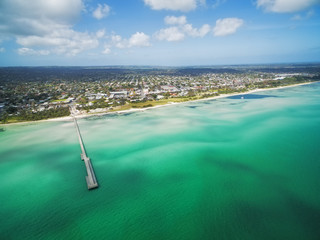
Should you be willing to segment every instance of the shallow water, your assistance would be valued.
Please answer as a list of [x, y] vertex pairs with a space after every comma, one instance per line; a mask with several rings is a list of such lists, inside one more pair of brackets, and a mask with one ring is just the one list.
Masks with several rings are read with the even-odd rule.
[[0, 239], [7, 239], [220, 239], [300, 239], [319, 239], [320, 233], [320, 100], [320, 83], [309, 85], [261, 92], [243, 96], [181, 104], [129, 114], [117, 114], [86, 118], [78, 121], [86, 148], [95, 170], [100, 188], [88, 192], [85, 180], [85, 167], [80, 158], [80, 148], [73, 122], [46, 122], [8, 126], [0, 134], [0, 200]]

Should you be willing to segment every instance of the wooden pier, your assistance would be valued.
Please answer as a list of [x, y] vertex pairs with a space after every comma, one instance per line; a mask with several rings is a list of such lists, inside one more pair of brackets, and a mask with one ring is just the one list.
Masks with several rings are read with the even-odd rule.
[[89, 191], [90, 189], [98, 188], [98, 184], [95, 175], [90, 159], [87, 155], [85, 150], [81, 135], [77, 121], [75, 117], [73, 117], [80, 145], [82, 151], [81, 156], [81, 158], [84, 162], [86, 167], [87, 173], [86, 180]]

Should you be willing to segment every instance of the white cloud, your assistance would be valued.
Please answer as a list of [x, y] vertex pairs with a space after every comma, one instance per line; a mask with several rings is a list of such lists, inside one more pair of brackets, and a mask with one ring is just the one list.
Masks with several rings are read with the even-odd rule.
[[187, 20], [185, 16], [176, 17], [172, 16], [167, 16], [164, 20], [166, 24], [171, 25], [175, 25], [175, 26], [167, 28], [161, 29], [154, 34], [155, 38], [161, 41], [165, 40], [168, 41], [180, 41], [184, 40], [185, 36], [198, 37], [203, 37], [209, 33], [211, 29], [210, 25], [206, 24], [205, 24], [199, 29], [195, 28], [190, 24], [187, 23]]
[[314, 14], [314, 11], [313, 10], [309, 10], [305, 15], [297, 14], [294, 15], [291, 19], [291, 20], [298, 21], [299, 21], [311, 18]]
[[122, 38], [120, 35], [116, 35], [114, 33], [111, 37], [112, 41], [115, 43], [119, 42], [123, 39]]
[[186, 17], [184, 16], [177, 17], [173, 16], [166, 16], [164, 20], [167, 25], [183, 25], [187, 23]]
[[17, 50], [19, 55], [24, 55], [22, 56], [29, 55], [48, 55], [51, 53], [47, 50], [36, 50], [29, 48], [20, 48]]
[[157, 32], [156, 32], [154, 36], [159, 40], [161, 41], [164, 40], [171, 42], [174, 41], [180, 41], [184, 39], [185, 38], [185, 34], [177, 27], [169, 27], [171, 28], [162, 29]]
[[223, 19], [219, 19], [216, 21], [216, 25], [213, 30], [214, 36], [224, 36], [228, 35], [233, 34], [238, 30], [238, 28], [242, 26], [244, 22], [242, 19], [236, 18], [225, 18]]
[[203, 25], [200, 29], [194, 28], [193, 28], [191, 24], [187, 24], [183, 26], [184, 32], [188, 35], [194, 37], [203, 37], [209, 33], [211, 29], [210, 25], [206, 24]]
[[122, 49], [128, 47], [126, 46], [127, 44], [127, 40], [123, 39], [122, 38], [120, 35], [113, 34], [111, 37], [111, 44], [116, 47]]
[[100, 29], [102, 30], [98, 30], [96, 33], [97, 38], [103, 38], [105, 35], [106, 34], [105, 29]]
[[106, 55], [111, 53], [111, 51], [110, 46], [105, 46], [103, 51], [102, 52], [103, 54], [107, 54]]
[[167, 10], [182, 11], [186, 12], [192, 10], [193, 10], [198, 6], [196, 5], [201, 5], [205, 4], [205, 0], [144, 0], [145, 4], [149, 6], [154, 10]]
[[150, 37], [144, 33], [142, 32], [137, 32], [130, 37], [128, 47], [136, 47], [134, 46], [141, 47], [146, 47], [151, 45], [149, 41], [150, 39]]
[[213, 8], [217, 8], [218, 7], [227, 1], [225, 0], [216, 0], [212, 6]]
[[1, 47], [0, 49], [0, 53], [1, 53], [5, 52], [5, 48]]
[[64, 54], [73, 56], [83, 51], [90, 49], [95, 48], [99, 45], [98, 41], [95, 37], [90, 35], [86, 33], [77, 32], [71, 29], [66, 28], [64, 29], [58, 29], [49, 34], [42, 36], [36, 36], [36, 35], [17, 37], [17, 43], [25, 47], [42, 47], [49, 48], [52, 53], [59, 54]]
[[257, 0], [256, 5], [263, 8], [267, 11], [279, 13], [285, 13], [296, 12], [301, 11], [312, 6], [316, 4], [319, 4], [320, 2], [319, 0]]
[[[83, 8], [82, 0], [34, 0], [30, 1], [16, 0], [1, 0], [0, 7], [0, 35], [10, 38], [15, 38], [17, 43], [22, 46], [17, 52], [22, 55], [46, 55], [50, 53], [56, 54], [75, 55], [83, 51], [97, 47], [99, 45], [98, 38], [102, 36], [102, 31], [95, 34], [90, 34], [73, 30], [72, 27], [80, 15]], [[40, 46], [43, 50], [37, 50]]]
[[127, 39], [123, 39], [120, 35], [116, 35], [114, 33], [111, 37], [111, 44], [117, 48], [121, 49], [128, 48], [128, 41]]
[[124, 39], [119, 35], [113, 34], [111, 37], [111, 45], [121, 49], [125, 48], [138, 47], [146, 47], [151, 46], [150, 41], [150, 36], [149, 36], [142, 32], [136, 32], [136, 33], [132, 35], [129, 39]]
[[106, 4], [100, 5], [102, 4], [98, 4], [98, 6], [93, 12], [93, 17], [99, 20], [108, 16], [110, 12], [110, 7]]
[[48, 33], [54, 28], [64, 26], [69, 26], [73, 24], [80, 15], [83, 5], [81, 0], [34, 0], [30, 1], [14, 0], [1, 0], [0, 7], [1, 11], [0, 18], [0, 30], [2, 34], [23, 35]]

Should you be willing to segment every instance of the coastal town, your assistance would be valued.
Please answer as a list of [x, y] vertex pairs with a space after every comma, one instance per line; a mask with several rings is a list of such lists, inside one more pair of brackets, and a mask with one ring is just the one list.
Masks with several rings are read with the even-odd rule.
[[181, 69], [169, 68], [148, 68], [144, 69], [126, 68], [21, 68], [0, 68], [0, 119], [2, 123], [38, 120], [66, 116], [72, 114], [76, 115], [100, 113], [150, 107], [176, 102], [182, 102], [212, 97], [230, 93], [239, 93], [261, 88], [269, 88], [319, 80], [320, 69], [318, 65], [305, 67], [268, 67], [188, 68]]

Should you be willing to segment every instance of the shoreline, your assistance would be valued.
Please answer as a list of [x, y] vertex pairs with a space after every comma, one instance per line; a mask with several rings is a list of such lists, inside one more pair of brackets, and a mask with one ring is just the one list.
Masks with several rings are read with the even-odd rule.
[[[126, 110], [122, 110], [111, 112], [88, 113], [76, 115], [74, 117], [77, 119], [85, 118], [93, 116], [97, 116], [113, 114], [121, 114], [133, 112], [139, 112], [157, 108], [180, 104], [202, 101], [215, 100], [215, 99], [226, 98], [231, 96], [244, 95], [259, 92], [265, 91], [276, 90], [285, 88], [294, 87], [316, 83], [320, 81], [317, 81], [313, 82], [309, 82], [290, 85], [272, 88], [268, 88], [256, 89], [245, 92], [240, 93], [220, 94], [222, 95], [206, 98], [186, 101], [184, 102], [171, 102], [167, 104], [143, 108], [133, 108]], [[62, 117], [56, 118], [46, 119], [34, 121], [28, 121], [12, 123], [0, 124], [0, 128], [2, 126], [6, 126], [24, 124], [37, 123], [42, 122], [46, 122], [73, 121], [73, 116], [69, 116]]]

